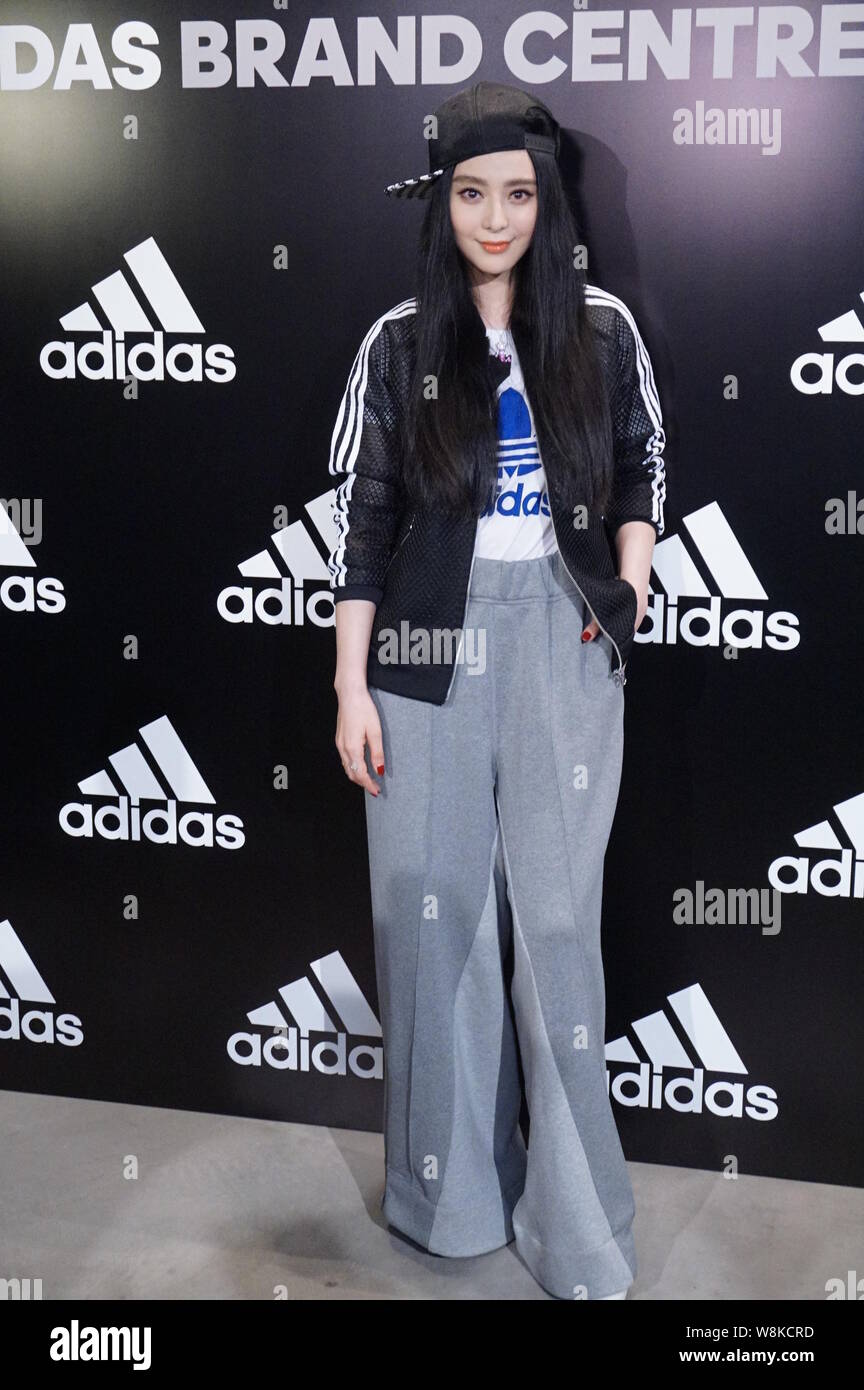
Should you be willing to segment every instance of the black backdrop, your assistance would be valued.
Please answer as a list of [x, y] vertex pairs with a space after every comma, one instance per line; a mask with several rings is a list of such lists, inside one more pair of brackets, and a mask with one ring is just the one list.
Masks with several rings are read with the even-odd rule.
[[[3, 498], [12, 524], [0, 530], [0, 623], [3, 655], [0, 1084], [6, 1088], [378, 1130], [382, 1091], [362, 793], [345, 781], [335, 750], [334, 641], [326, 572], [330, 434], [353, 354], [373, 319], [409, 294], [420, 207], [386, 200], [383, 185], [426, 169], [421, 121], [454, 87], [431, 68], [433, 5], [411, 5], [399, 71], [367, 65], [373, 16], [394, 39], [403, 6], [282, 7], [140, 2], [133, 20], [149, 27], [160, 67], [135, 86], [121, 72], [126, 6], [5, 4], [0, 33]], [[667, 432], [667, 531], [656, 552], [651, 609], [746, 611], [767, 625], [753, 646], [703, 645], [646, 623], [628, 668], [624, 777], [607, 863], [604, 921], [609, 1076], [628, 1158], [852, 1184], [864, 1181], [860, 1004], [864, 883], [810, 875], [822, 860], [864, 873], [860, 614], [864, 520], [856, 530], [864, 356], [862, 92], [864, 37], [860, 5], [796, 8], [801, 56], [771, 64], [771, 5], [737, 29], [728, 67], [715, 34], [679, 7], [673, 57], [638, 68], [639, 23], [672, 33], [673, 5], [610, 10], [591, 70], [570, 67], [601, 15], [552, 4], [561, 32], [519, 38], [520, 4], [467, 0], [452, 8], [482, 40], [455, 85], [493, 78], [537, 90], [565, 126], [564, 168], [589, 244], [589, 280], [621, 296], [635, 315], [652, 356]], [[197, 344], [234, 364], [231, 379], [129, 381], [46, 374], [44, 345], [109, 339], [123, 285], [153, 326], [124, 340]], [[141, 807], [243, 823], [233, 846], [70, 835], [69, 802], [96, 811], [156, 779]], [[780, 893], [782, 928], [678, 921], [676, 893], [774, 887], [797, 860], [799, 890]], [[681, 142], [674, 133], [699, 106], [756, 111], [781, 143]], [[276, 80], [248, 82], [232, 61], [254, 26], [285, 37]], [[199, 83], [190, 62], [192, 22], [221, 26], [229, 69]], [[77, 24], [106, 81], [57, 79]], [[296, 592], [303, 621], [264, 622], [262, 591]], [[16, 24], [40, 30], [48, 69], [26, 90], [34, 50], [10, 45]], [[674, 1084], [688, 1078], [703, 1098], [680, 1110]], [[828, 520], [832, 498], [853, 510], [840, 535]], [[185, 298], [201, 328], [171, 328]], [[636, 1096], [639, 1071], [667, 1088]], [[297, 1054], [272, 1045], [281, 1020]], [[771, 614], [794, 638], [768, 641]], [[453, 65], [461, 44], [448, 37], [440, 52]], [[228, 621], [245, 598], [251, 621]], [[523, 67], [557, 57], [557, 72]]]

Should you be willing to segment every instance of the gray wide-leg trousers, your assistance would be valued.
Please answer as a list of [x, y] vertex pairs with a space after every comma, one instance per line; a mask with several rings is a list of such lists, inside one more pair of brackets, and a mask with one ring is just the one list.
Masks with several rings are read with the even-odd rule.
[[[607, 1090], [605, 1059], [605, 994], [600, 935], [604, 858], [617, 802], [622, 764], [624, 689], [611, 678], [609, 638], [579, 639], [590, 614], [557, 552], [539, 559], [512, 562], [475, 558], [456, 676], [443, 706], [370, 688], [381, 719], [386, 770], [378, 798], [365, 793], [377, 980], [385, 1054], [385, 1188], [381, 1206], [388, 1222], [434, 1254], [475, 1256], [516, 1240], [516, 1249], [542, 1287], [557, 1298], [600, 1298], [626, 1288], [635, 1279], [634, 1198]], [[518, 1122], [523, 1089], [530, 1120], [527, 1148]]]

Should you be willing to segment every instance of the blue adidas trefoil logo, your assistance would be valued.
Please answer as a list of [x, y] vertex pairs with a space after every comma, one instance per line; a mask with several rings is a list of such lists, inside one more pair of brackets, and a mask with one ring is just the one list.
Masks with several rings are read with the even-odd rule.
[[545, 488], [539, 491], [530, 489], [530, 480], [525, 480], [522, 476], [540, 471], [540, 463], [536, 462], [512, 465], [498, 464], [498, 482], [494, 504], [487, 507], [481, 515], [489, 517], [494, 511], [503, 516], [550, 516], [550, 510], [548, 494]]
[[[538, 445], [525, 399], [521, 392], [509, 386], [499, 397], [499, 424], [498, 479], [495, 498], [481, 515], [490, 516], [495, 512], [504, 517], [537, 516], [550, 516], [548, 493], [545, 488], [531, 489], [531, 481], [539, 482], [543, 477]], [[531, 480], [530, 474], [538, 474], [537, 478]]]

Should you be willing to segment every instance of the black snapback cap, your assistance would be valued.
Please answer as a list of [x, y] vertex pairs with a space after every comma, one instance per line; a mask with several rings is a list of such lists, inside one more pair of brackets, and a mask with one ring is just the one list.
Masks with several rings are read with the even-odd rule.
[[434, 113], [437, 124], [437, 136], [428, 140], [429, 172], [388, 185], [384, 191], [391, 196], [424, 199], [446, 168], [477, 155], [508, 149], [531, 149], [558, 155], [560, 147], [560, 126], [546, 106], [530, 94], [508, 85], [482, 81], [448, 98]]

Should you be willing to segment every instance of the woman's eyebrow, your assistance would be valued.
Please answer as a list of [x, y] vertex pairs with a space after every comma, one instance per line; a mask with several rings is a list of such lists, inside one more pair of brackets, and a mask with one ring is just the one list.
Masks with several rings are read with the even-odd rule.
[[[478, 177], [474, 177], [463, 174], [463, 175], [454, 175], [453, 182], [466, 182], [472, 184], [481, 184], [487, 187], [487, 180]], [[527, 177], [522, 179], [512, 179], [504, 183], [503, 187], [508, 187], [530, 185], [535, 185], [537, 181], [533, 178]]]

